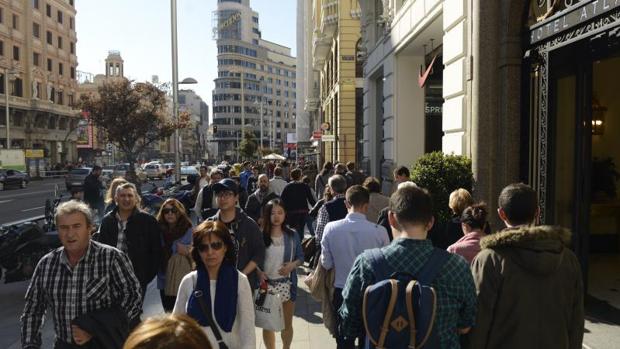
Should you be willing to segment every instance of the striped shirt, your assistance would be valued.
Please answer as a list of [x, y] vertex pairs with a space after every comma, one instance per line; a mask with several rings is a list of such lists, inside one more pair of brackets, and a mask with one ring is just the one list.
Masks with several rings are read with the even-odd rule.
[[72, 268], [62, 246], [42, 258], [36, 268], [25, 297], [26, 301], [24, 311], [21, 317], [21, 339], [23, 348], [38, 348], [42, 347], [41, 329], [47, 308], [51, 309], [57, 339], [72, 344], [71, 321], [79, 316], [93, 311], [117, 306], [125, 312], [130, 320], [140, 315], [142, 303], [140, 285], [127, 255], [112, 247], [91, 240], [87, 253]]

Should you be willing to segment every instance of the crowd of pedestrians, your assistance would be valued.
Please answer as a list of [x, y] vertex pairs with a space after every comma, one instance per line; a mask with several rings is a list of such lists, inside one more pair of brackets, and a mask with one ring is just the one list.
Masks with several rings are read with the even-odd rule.
[[[193, 211], [176, 199], [166, 199], [154, 217], [141, 209], [141, 197], [135, 185], [122, 178], [113, 179], [105, 193], [96, 167], [86, 180], [83, 202], [74, 199], [58, 206], [55, 219], [62, 247], [44, 256], [37, 266], [26, 295], [26, 304], [21, 319], [23, 348], [50, 347], [41, 342], [41, 328], [46, 311], [53, 317], [56, 336], [54, 348], [256, 348], [255, 327], [261, 327], [265, 348], [274, 349], [278, 331], [284, 348], [291, 348], [294, 336], [293, 317], [297, 296], [298, 270], [307, 260], [310, 274], [305, 280], [313, 296], [322, 300], [324, 323], [334, 337], [336, 348], [377, 347], [413, 348], [421, 344], [429, 348], [581, 348], [584, 322], [583, 287], [579, 262], [570, 248], [571, 234], [567, 229], [537, 225], [538, 211], [536, 191], [524, 184], [510, 184], [500, 193], [498, 214], [506, 228], [494, 233], [489, 223], [490, 213], [485, 202], [476, 202], [466, 189], [457, 189], [450, 195], [449, 204], [453, 217], [438, 229], [431, 194], [411, 181], [409, 170], [404, 166], [394, 169], [394, 186], [387, 197], [378, 178], [364, 176], [352, 163], [325, 163], [319, 173], [305, 173], [300, 165], [244, 162], [237, 170], [228, 166], [202, 167], [194, 185]], [[164, 311], [172, 314], [148, 319], [140, 319], [147, 286], [155, 279]], [[276, 298], [282, 326], [260, 326], [256, 315], [267, 296]], [[432, 289], [432, 322], [427, 323], [421, 318], [427, 310], [425, 292]], [[377, 301], [373, 294], [391, 286], [391, 290]], [[100, 226], [95, 227], [94, 213], [103, 215]]]

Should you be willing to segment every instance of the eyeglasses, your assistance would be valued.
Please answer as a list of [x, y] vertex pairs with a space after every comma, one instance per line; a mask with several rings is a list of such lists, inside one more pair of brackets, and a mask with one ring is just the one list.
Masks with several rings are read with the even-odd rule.
[[229, 198], [235, 195], [232, 191], [221, 191], [216, 193], [216, 197], [225, 198]]
[[162, 212], [165, 216], [165, 214], [172, 213], [176, 214], [178, 212], [176, 208], [164, 208], [163, 210], [162, 208]]
[[224, 243], [220, 241], [218, 242], [213, 242], [209, 244], [202, 244], [198, 245], [198, 249], [200, 252], [204, 252], [208, 251], [209, 248], [215, 251], [219, 251], [220, 250], [224, 247]]

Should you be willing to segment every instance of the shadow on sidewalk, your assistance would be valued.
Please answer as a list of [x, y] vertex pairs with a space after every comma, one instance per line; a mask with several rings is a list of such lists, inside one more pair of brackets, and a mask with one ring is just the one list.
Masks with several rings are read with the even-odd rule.
[[322, 324], [323, 322], [322, 318], [314, 314], [316, 310], [316, 312], [321, 312], [321, 304], [313, 299], [306, 289], [298, 286], [297, 297], [297, 303], [300, 304], [300, 301], [304, 302], [304, 306], [296, 306], [295, 312], [295, 316], [299, 317], [312, 324]]
[[620, 325], [620, 309], [614, 307], [607, 302], [608, 301], [601, 300], [590, 295], [586, 295], [585, 300], [585, 310], [586, 318], [590, 321], [594, 323], [603, 323], [613, 325]]

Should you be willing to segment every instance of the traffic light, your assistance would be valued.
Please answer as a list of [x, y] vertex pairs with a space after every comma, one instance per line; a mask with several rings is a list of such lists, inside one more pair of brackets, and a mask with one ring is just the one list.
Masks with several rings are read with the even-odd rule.
[[214, 125], [213, 128], [213, 133], [215, 134], [217, 131], [217, 126]]

